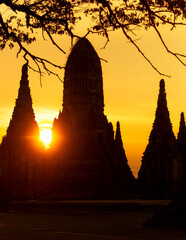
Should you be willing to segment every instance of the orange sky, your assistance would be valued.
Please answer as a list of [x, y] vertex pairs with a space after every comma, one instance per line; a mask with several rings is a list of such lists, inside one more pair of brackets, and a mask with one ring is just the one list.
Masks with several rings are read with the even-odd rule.
[[[108, 61], [108, 63], [102, 61], [104, 92], [105, 110], [108, 120], [112, 122], [115, 128], [116, 121], [120, 120], [124, 146], [129, 164], [136, 177], [141, 163], [141, 157], [146, 147], [154, 119], [159, 88], [159, 80], [163, 77], [159, 76], [118, 30], [110, 35], [110, 41], [105, 49], [102, 49], [106, 40], [102, 37], [98, 36], [90, 35], [88, 37], [100, 57]], [[177, 136], [181, 111], [186, 112], [186, 67], [182, 66], [175, 58], [167, 54], [162, 45], [157, 41], [157, 37], [152, 30], [146, 31], [137, 30], [137, 35], [138, 43], [146, 54], [153, 62], [159, 70], [171, 76], [171, 78], [165, 78], [168, 106], [175, 136]], [[6, 49], [1, 53], [0, 59], [1, 77], [0, 86], [0, 136], [4, 135], [8, 126], [18, 93], [19, 83], [21, 76], [21, 68], [24, 62], [21, 56], [16, 58], [17, 49], [10, 50]], [[51, 126], [54, 118], [58, 116], [58, 112], [62, 107], [62, 96], [63, 86], [61, 82], [53, 76], [44, 76], [42, 79], [42, 89], [40, 86], [39, 75], [29, 70], [29, 77], [34, 110], [39, 126], [44, 127]], [[58, 42], [68, 54], [63, 54], [56, 49], [47, 41], [39, 41], [33, 44], [29, 49], [43, 57], [47, 57], [56, 63], [64, 66], [70, 50], [70, 38], [61, 36], [56, 38]], [[162, 32], [167, 41], [169, 46], [177, 51], [186, 53], [185, 39], [186, 33], [180, 28], [170, 32], [167, 28], [162, 28]], [[83, 36], [86, 32], [85, 27], [77, 26], [79, 35]], [[63, 78], [63, 69], [60, 73]]]

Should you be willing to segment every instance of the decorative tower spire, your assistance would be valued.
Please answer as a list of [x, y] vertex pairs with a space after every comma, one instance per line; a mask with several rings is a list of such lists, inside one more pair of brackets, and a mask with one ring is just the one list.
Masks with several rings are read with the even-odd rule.
[[165, 81], [162, 79], [160, 82], [160, 86], [158, 99], [156, 112], [155, 116], [155, 120], [153, 126], [154, 131], [156, 131], [156, 129], [161, 128], [165, 131], [168, 131], [172, 136], [172, 125], [170, 120], [169, 113], [167, 105], [166, 95], [165, 88]]
[[18, 99], [17, 97], [12, 117], [9, 126], [7, 130], [7, 137], [23, 137], [31, 135], [35, 135], [39, 136], [39, 130], [37, 124], [35, 120], [35, 116], [32, 105], [32, 99], [31, 97], [29, 84], [28, 77], [28, 67], [27, 63], [23, 65], [22, 70], [22, 76], [20, 82], [20, 87], [18, 93]]
[[164, 194], [167, 187], [168, 188], [175, 187], [181, 180], [181, 156], [177, 148], [176, 141], [174, 134], [172, 130], [172, 125], [170, 120], [166, 97], [165, 87], [165, 83], [163, 79], [160, 82], [160, 87], [155, 118], [155, 120], [153, 124], [153, 128], [150, 134], [149, 141], [143, 156], [142, 160], [142, 164], [138, 175], [141, 186], [148, 189], [149, 191]]
[[186, 128], [184, 114], [182, 111], [180, 118], [180, 123], [178, 136], [178, 140], [179, 144], [186, 144]]
[[117, 152], [121, 158], [122, 155], [124, 162], [128, 163], [127, 162], [127, 160], [124, 148], [123, 147], [123, 143], [121, 135], [120, 125], [119, 121], [117, 121], [116, 128], [115, 143], [117, 149], [116, 153]]
[[16, 101], [12, 116], [9, 126], [7, 130], [7, 135], [4, 137], [0, 147], [0, 158], [1, 170], [0, 179], [3, 183], [4, 187], [8, 188], [10, 192], [14, 192], [15, 196], [16, 197], [34, 196], [36, 188], [38, 192], [40, 186], [38, 180], [40, 176], [42, 179], [42, 172], [39, 165], [41, 161], [42, 155], [43, 150], [44, 150], [43, 146], [39, 140], [39, 129], [37, 124], [32, 106], [32, 100], [30, 92], [28, 77], [28, 65], [24, 64], [22, 68], [22, 76], [20, 82], [20, 87], [18, 93], [18, 97]]
[[[124, 181], [128, 181], [128, 183], [127, 183], [129, 187], [133, 185], [135, 181], [135, 179], [128, 164], [128, 163], [124, 148], [123, 147], [123, 143], [121, 135], [120, 124], [118, 120], [116, 126], [115, 144], [116, 151], [115, 152], [116, 163], [117, 171], [119, 175]], [[129, 183], [131, 184], [128, 184]]]
[[117, 121], [116, 128], [116, 132], [115, 141], [118, 142], [122, 142], [121, 136], [120, 125], [119, 121]]
[[158, 96], [157, 107], [155, 115], [155, 119], [153, 124], [153, 128], [150, 135], [149, 141], [154, 143], [155, 144], [161, 145], [164, 146], [166, 142], [167, 143], [172, 144], [170, 143], [175, 142], [175, 138], [174, 134], [172, 130], [172, 124], [170, 120], [169, 111], [167, 105], [166, 95], [165, 88], [165, 83], [163, 79], [160, 82], [159, 94]]

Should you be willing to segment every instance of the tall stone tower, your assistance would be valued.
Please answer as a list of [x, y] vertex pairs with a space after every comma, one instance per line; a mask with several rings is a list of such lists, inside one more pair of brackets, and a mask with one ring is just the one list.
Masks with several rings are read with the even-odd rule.
[[39, 134], [39, 129], [37, 124], [35, 120], [35, 115], [32, 106], [32, 99], [31, 97], [29, 84], [28, 77], [28, 73], [27, 64], [24, 64], [22, 68], [22, 76], [20, 82], [20, 87], [18, 93], [18, 97], [16, 100], [15, 106], [13, 111], [12, 118], [10, 121], [9, 126], [7, 130], [7, 135], [6, 137], [11, 139], [16, 138], [22, 138], [26, 140], [31, 141], [30, 137], [31, 138], [38, 138]]
[[77, 41], [70, 54], [65, 67], [63, 98], [63, 110], [59, 114], [58, 119], [55, 119], [53, 125], [53, 142], [51, 145], [51, 151], [54, 151], [55, 158], [59, 167], [55, 177], [60, 176], [60, 181], [57, 177], [55, 182], [60, 182], [59, 191], [63, 193], [66, 198], [107, 198], [120, 197], [127, 193], [134, 185], [135, 180], [128, 165], [121, 139], [119, 134], [120, 130], [118, 124], [117, 139], [114, 138], [114, 131], [111, 123], [109, 123], [104, 113], [103, 87], [102, 72], [100, 60], [96, 52], [91, 44], [85, 37]]
[[0, 180], [3, 188], [11, 192], [12, 195], [17, 198], [22, 197], [30, 197], [34, 192], [39, 183], [36, 184], [36, 178], [40, 174], [39, 170], [41, 163], [41, 158], [43, 147], [39, 139], [39, 129], [37, 124], [35, 120], [35, 117], [32, 106], [32, 102], [29, 85], [28, 78], [27, 68], [28, 68], [26, 63], [22, 69], [22, 78], [21, 76], [20, 86], [13, 113], [8, 127], [6, 136], [4, 137], [0, 146]]
[[[85, 38], [83, 38], [77, 42], [69, 56], [66, 64], [64, 82], [63, 108], [63, 114], [73, 115], [73, 119], [76, 123], [78, 127], [85, 126], [87, 121], [91, 120], [93, 115], [97, 115], [105, 120], [103, 112], [104, 105], [103, 96], [103, 85], [101, 64], [98, 56], [96, 52], [90, 42]], [[82, 121], [78, 121], [80, 117]]]
[[165, 83], [163, 79], [160, 82], [160, 87], [157, 106], [155, 117], [152, 130], [150, 134], [149, 141], [142, 158], [142, 164], [138, 174], [139, 181], [143, 189], [150, 193], [157, 195], [158, 197], [165, 196], [166, 192], [170, 192], [179, 185], [181, 181], [182, 171], [182, 161], [181, 156], [177, 148], [176, 140], [174, 134], [172, 130], [172, 125], [170, 120], [166, 97], [165, 87]]
[[[82, 147], [83, 153], [85, 148], [85, 143], [88, 146], [97, 144], [97, 138], [99, 138], [100, 142], [104, 132], [105, 124], [107, 124], [107, 119], [103, 112], [104, 105], [103, 98], [103, 86], [101, 64], [98, 56], [96, 52], [91, 44], [86, 38], [81, 38], [76, 44], [70, 54], [67, 61], [65, 69], [64, 83], [63, 98], [63, 111], [59, 115], [58, 119], [61, 123], [60, 122], [60, 126], [65, 124], [65, 129], [63, 126], [63, 134], [55, 134], [55, 128], [57, 124], [56, 119], [54, 122], [54, 137], [63, 137], [65, 131], [73, 131], [73, 135], [70, 134], [65, 136], [65, 144], [71, 147], [72, 141], [74, 142], [73, 147], [77, 146], [76, 133], [78, 138], [78, 150], [82, 138], [87, 138], [87, 141], [82, 142]], [[81, 138], [80, 138], [79, 132], [81, 132]], [[68, 141], [70, 141], [70, 146], [68, 142]]]

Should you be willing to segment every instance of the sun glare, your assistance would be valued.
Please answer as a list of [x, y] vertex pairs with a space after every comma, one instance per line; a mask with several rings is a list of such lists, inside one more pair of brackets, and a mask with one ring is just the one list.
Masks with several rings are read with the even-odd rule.
[[46, 129], [42, 128], [44, 129], [40, 130], [40, 140], [44, 143], [45, 147], [48, 147], [51, 142], [52, 138], [52, 130], [50, 129]]

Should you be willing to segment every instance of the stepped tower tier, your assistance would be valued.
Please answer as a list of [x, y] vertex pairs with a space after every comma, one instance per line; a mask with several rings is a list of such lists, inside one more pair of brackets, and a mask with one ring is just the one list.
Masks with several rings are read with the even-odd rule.
[[59, 114], [58, 119], [55, 119], [53, 125], [53, 141], [51, 145], [51, 149], [54, 153], [54, 159], [57, 159], [58, 169], [56, 182], [62, 183], [58, 190], [63, 193], [65, 198], [100, 198], [117, 197], [126, 194], [127, 188], [131, 190], [131, 185], [134, 185], [135, 180], [129, 168], [121, 140], [117, 134], [117, 140], [115, 141], [112, 124], [108, 122], [107, 118], [104, 114], [103, 83], [101, 65], [99, 57], [91, 44], [86, 38], [80, 38], [73, 48], [66, 63], [64, 80], [63, 101], [63, 109]]
[[[59, 112], [58, 120], [54, 119], [53, 138], [55, 143], [55, 139], [63, 138], [65, 130], [65, 141], [60, 147], [67, 148], [73, 144], [74, 148], [78, 144], [77, 148], [83, 151], [91, 145], [97, 148], [97, 144], [100, 144], [105, 134], [105, 127], [107, 129], [108, 121], [104, 113], [103, 87], [102, 72], [100, 60], [91, 43], [85, 38], [81, 38], [74, 46], [68, 58], [65, 69], [63, 96], [63, 108], [62, 112]], [[63, 129], [60, 128], [63, 124]], [[56, 141], [56, 144], [61, 141]]]
[[171, 196], [173, 189], [176, 189], [178, 187], [181, 181], [182, 177], [182, 159], [177, 147], [176, 140], [174, 134], [172, 130], [172, 125], [170, 120], [166, 97], [165, 87], [165, 83], [163, 79], [160, 82], [160, 86], [158, 99], [156, 112], [152, 130], [150, 134], [149, 141], [142, 158], [142, 164], [138, 174], [139, 181], [143, 189], [148, 192], [156, 195], [160, 197], [165, 197], [163, 193], [169, 192]]
[[[81, 121], [86, 118], [93, 114], [103, 114], [104, 103], [103, 96], [103, 87], [102, 72], [100, 60], [96, 52], [90, 42], [85, 38], [81, 38], [76, 44], [70, 54], [66, 64], [65, 71], [64, 83], [63, 102], [63, 112], [70, 115], [72, 114], [76, 119], [81, 115]], [[82, 122], [78, 124], [85, 124]]]
[[7, 130], [7, 137], [11, 139], [26, 138], [24, 139], [29, 141], [34, 137], [38, 138], [39, 136], [39, 129], [37, 124], [35, 120], [35, 116], [32, 105], [32, 99], [31, 97], [29, 84], [28, 77], [28, 68], [26, 63], [22, 68], [22, 76], [20, 82], [20, 87], [18, 93], [18, 99], [17, 97], [12, 117], [10, 121], [9, 126]]

